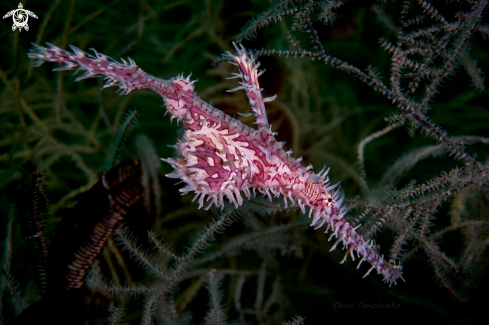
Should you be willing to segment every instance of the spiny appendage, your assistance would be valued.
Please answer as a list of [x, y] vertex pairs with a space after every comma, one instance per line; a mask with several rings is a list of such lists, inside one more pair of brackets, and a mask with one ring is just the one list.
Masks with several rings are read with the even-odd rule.
[[177, 76], [177, 77], [171, 79], [172, 82], [175, 86], [183, 91], [189, 92], [193, 92], [194, 88], [193, 84], [198, 81], [198, 79], [194, 80], [190, 80], [192, 73], [190, 73], [185, 79], [182, 72], [182, 74]]
[[[179, 190], [183, 195], [189, 193], [194, 193], [195, 196], [192, 202], [197, 201], [199, 204], [199, 209], [203, 207], [205, 203], [203, 202], [210, 202], [205, 209], [206, 210], [213, 206], [220, 207], [222, 211], [224, 208], [224, 196], [237, 208], [243, 204], [243, 199], [239, 190], [243, 191], [248, 200], [251, 199], [251, 194], [249, 190], [249, 187], [244, 184], [240, 187], [236, 184], [236, 179], [232, 175], [222, 182], [222, 189], [215, 190], [211, 189], [206, 181], [209, 177], [209, 174], [204, 171], [206, 170], [199, 168], [184, 168], [185, 164], [171, 158], [162, 160], [170, 164], [175, 170], [166, 176], [170, 178], [182, 179], [187, 185]], [[217, 174], [218, 173], [214, 173], [213, 176]]]
[[183, 194], [191, 192], [196, 194], [194, 200], [198, 199], [199, 208], [203, 208], [205, 197], [212, 202], [205, 208], [208, 209], [213, 205], [224, 208], [224, 196], [238, 208], [243, 202], [240, 191], [244, 192], [245, 196], [250, 199], [248, 179], [256, 170], [256, 165], [252, 162], [256, 159], [254, 150], [247, 148], [249, 144], [242, 134], [231, 130], [227, 124], [220, 122], [212, 123], [201, 116], [196, 116], [197, 125], [187, 129], [175, 147], [178, 155], [179, 159], [161, 159], [173, 166], [174, 172], [165, 176], [182, 179], [187, 185], [179, 191]]
[[[320, 207], [316, 208], [311, 226], [315, 226], [315, 229], [319, 229], [323, 224], [327, 223], [326, 234], [331, 227], [333, 232], [328, 240], [332, 240], [333, 235], [337, 240], [329, 251], [333, 251], [341, 241], [343, 245], [343, 249], [347, 249], [341, 264], [347, 260], [349, 254], [354, 262], [355, 258], [353, 253], [354, 249], [357, 253], [357, 257], [363, 257], [357, 267], [358, 269], [362, 262], [366, 261], [371, 264], [371, 267], [364, 277], [366, 277], [374, 268], [385, 277], [383, 279], [391, 285], [396, 283], [397, 278], [402, 278], [402, 266], [385, 262], [384, 257], [378, 254], [373, 248], [372, 243], [367, 242], [355, 231], [360, 225], [354, 228], [346, 221], [344, 217], [346, 213], [341, 205], [344, 197], [339, 198], [339, 187], [332, 195], [332, 201], [335, 202], [333, 207]], [[317, 226], [318, 220], [322, 220]]]
[[[324, 168], [319, 174], [313, 174], [310, 180], [306, 181], [300, 186], [302, 198], [297, 201], [303, 213], [305, 213], [305, 206], [309, 206], [309, 218], [313, 218], [311, 225], [317, 229], [321, 228], [327, 222], [326, 234], [331, 227], [333, 232], [328, 240], [331, 240], [335, 236], [337, 240], [332, 247], [331, 252], [335, 249], [340, 242], [342, 242], [346, 253], [341, 263], [345, 263], [349, 254], [355, 261], [353, 251], [357, 251], [357, 256], [362, 258], [357, 268], [359, 268], [363, 261], [369, 262], [372, 266], [364, 277], [368, 275], [374, 268], [384, 276], [384, 281], [388, 282], [390, 285], [395, 284], [397, 279], [402, 277], [402, 266], [394, 263], [388, 263], [376, 252], [372, 246], [373, 243], [368, 243], [355, 231], [360, 225], [354, 228], [344, 219], [346, 211], [342, 205], [344, 199], [339, 184], [331, 185], [327, 176], [329, 169], [324, 172]], [[301, 195], [295, 195], [297, 198]]]
[[66, 51], [52, 44], [48, 43], [49, 47], [47, 48], [33, 44], [34, 45], [27, 57], [37, 59], [33, 66], [40, 66], [44, 61], [64, 63], [64, 65], [58, 68], [53, 69], [54, 71], [67, 70], [76, 70], [75, 74], [79, 71], [86, 72], [75, 80], [78, 81], [89, 77], [104, 76], [107, 81], [101, 89], [113, 86], [118, 86], [122, 94], [127, 94], [134, 90], [145, 88], [151, 89], [163, 97], [169, 112], [171, 113], [172, 119], [183, 120], [185, 115], [192, 101], [190, 95], [194, 90], [193, 83], [196, 81], [190, 81], [190, 75], [186, 78], [180, 75], [170, 80], [164, 80], [150, 75], [142, 70], [132, 59], [128, 58], [128, 62], [121, 58], [122, 63], [118, 62], [106, 55], [99, 53], [92, 48], [94, 55], [89, 54], [71, 45], [72, 52]]
[[179, 121], [183, 121], [184, 125], [195, 122], [190, 113], [191, 108], [195, 105], [194, 101], [204, 102], [194, 95], [194, 88], [193, 84], [199, 79], [190, 81], [191, 74], [184, 79], [183, 74], [169, 80], [172, 83], [169, 85], [166, 81], [158, 83], [151, 83], [151, 89], [161, 95], [167, 109], [165, 114], [170, 113], [171, 122], [176, 118], [178, 126]]
[[365, 242], [363, 238], [358, 234], [355, 231], [360, 225], [354, 228], [344, 219], [344, 212], [330, 217], [326, 216], [321, 217], [327, 219], [328, 224], [328, 228], [325, 233], [332, 227], [333, 233], [330, 237], [329, 240], [334, 236], [339, 239], [334, 244], [331, 251], [335, 249], [339, 242], [342, 242], [346, 251], [345, 255], [341, 263], [345, 263], [349, 254], [351, 256], [353, 261], [355, 260], [353, 250], [357, 251], [357, 257], [363, 257], [357, 267], [358, 269], [362, 262], [366, 261], [371, 264], [371, 267], [365, 275], [365, 277], [375, 268], [378, 272], [384, 276], [383, 280], [390, 284], [397, 284], [396, 281], [398, 278], [402, 278], [402, 266], [386, 262], [383, 257], [378, 254], [372, 247], [373, 243]]
[[37, 45], [33, 43], [34, 46], [28, 54], [29, 58], [37, 59], [33, 66], [40, 66], [44, 61], [57, 62], [64, 64], [63, 66], [53, 69], [53, 71], [70, 70], [76, 70], [74, 74], [80, 71], [84, 71], [84, 74], [76, 78], [76, 81], [97, 76], [105, 76], [106, 82], [102, 88], [106, 88], [112, 86], [118, 86], [122, 94], [126, 94], [133, 90], [145, 88], [151, 88], [149, 84], [158, 81], [158, 78], [151, 76], [138, 67], [132, 59], [128, 58], [128, 62], [121, 58], [122, 63], [118, 62], [106, 55], [97, 52], [95, 49], [91, 48], [95, 55], [91, 55], [74, 46], [70, 45], [72, 53], [47, 42], [48, 48]]
[[277, 96], [262, 98], [261, 92], [262, 90], [259, 85], [258, 77], [263, 74], [266, 70], [258, 71], [260, 64], [258, 61], [255, 65], [255, 60], [252, 55], [248, 56], [244, 47], [240, 43], [241, 49], [234, 42], [233, 44], [237, 52], [237, 56], [227, 51], [228, 56], [234, 61], [229, 61], [238, 67], [240, 72], [238, 73], [233, 73], [234, 76], [227, 79], [241, 78], [240, 86], [227, 91], [230, 92], [241, 89], [245, 90], [248, 99], [251, 106], [252, 114], [255, 116], [256, 122], [260, 130], [264, 130], [271, 134], [271, 129], [267, 117], [264, 104], [266, 102], [273, 101]]

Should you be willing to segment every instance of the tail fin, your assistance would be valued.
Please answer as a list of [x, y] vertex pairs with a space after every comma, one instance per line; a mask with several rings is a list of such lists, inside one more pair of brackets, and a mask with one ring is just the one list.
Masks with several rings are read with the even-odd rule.
[[34, 48], [27, 54], [29, 58], [37, 59], [33, 66], [40, 66], [44, 61], [64, 63], [61, 67], [53, 69], [53, 71], [72, 70], [76, 70], [75, 74], [79, 71], [84, 71], [85, 73], [77, 78], [76, 81], [97, 76], [104, 76], [107, 81], [101, 89], [117, 85], [123, 94], [127, 94], [133, 90], [145, 88], [151, 88], [149, 82], [156, 78], [149, 75], [140, 68], [132, 59], [128, 58], [128, 62], [121, 58], [122, 64], [106, 55], [99, 53], [93, 49], [94, 55], [89, 54], [74, 46], [70, 45], [72, 52], [64, 50], [52, 44], [48, 43], [48, 48], [37, 45], [33, 43]]

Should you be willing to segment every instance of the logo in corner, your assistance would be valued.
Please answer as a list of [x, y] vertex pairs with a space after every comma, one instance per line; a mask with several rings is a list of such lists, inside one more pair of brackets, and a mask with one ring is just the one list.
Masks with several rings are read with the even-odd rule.
[[19, 27], [19, 31], [21, 31], [23, 27], [27, 32], [29, 29], [29, 27], [27, 23], [28, 21], [28, 17], [30, 16], [37, 19], [38, 17], [31, 11], [23, 9], [23, 5], [19, 2], [18, 8], [11, 11], [4, 15], [3, 19], [10, 17], [12, 15], [14, 24], [12, 26], [12, 31], [15, 31], [17, 27], [18, 29]]

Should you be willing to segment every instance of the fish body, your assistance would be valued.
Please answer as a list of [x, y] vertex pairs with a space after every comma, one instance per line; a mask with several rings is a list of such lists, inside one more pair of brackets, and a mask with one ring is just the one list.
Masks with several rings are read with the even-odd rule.
[[316, 229], [325, 224], [333, 231], [330, 238], [337, 238], [332, 250], [341, 242], [346, 252], [343, 263], [349, 254], [354, 261], [354, 250], [361, 259], [360, 264], [365, 261], [372, 265], [367, 274], [374, 269], [384, 276], [384, 281], [392, 285], [402, 276], [402, 267], [384, 260], [369, 243], [362, 238], [344, 217], [346, 212], [342, 204], [344, 197], [340, 192], [339, 184], [331, 185], [327, 176], [329, 169], [315, 174], [312, 166], [304, 167], [301, 163], [302, 158], [296, 159], [283, 149], [283, 144], [276, 140], [267, 119], [265, 102], [271, 101], [276, 97], [262, 98], [258, 78], [264, 72], [258, 70], [259, 63], [241, 47], [236, 46], [236, 54], [228, 53], [232, 63], [238, 67], [239, 72], [233, 75], [241, 79], [240, 86], [230, 91], [245, 90], [258, 129], [251, 128], [207, 103], [197, 96], [190, 76], [185, 78], [181, 75], [167, 81], [144, 72], [133, 60], [118, 62], [107, 56], [96, 51], [91, 55], [71, 45], [72, 53], [48, 43], [49, 47], [45, 48], [37, 45], [27, 56], [37, 59], [36, 66], [46, 61], [64, 63], [57, 70], [75, 70], [85, 72], [77, 80], [103, 75], [107, 81], [103, 88], [117, 85], [123, 94], [139, 89], [150, 89], [161, 95], [171, 119], [183, 123], [184, 133], [175, 146], [177, 158], [161, 159], [172, 165], [174, 171], [166, 176], [180, 179], [187, 185], [179, 190], [183, 193], [194, 193], [200, 209], [207, 204], [206, 210], [214, 205], [222, 209], [226, 198], [238, 208], [243, 202], [243, 194], [248, 200], [257, 191], [270, 198], [283, 196], [285, 206], [298, 206], [304, 214], [308, 208], [312, 224]]

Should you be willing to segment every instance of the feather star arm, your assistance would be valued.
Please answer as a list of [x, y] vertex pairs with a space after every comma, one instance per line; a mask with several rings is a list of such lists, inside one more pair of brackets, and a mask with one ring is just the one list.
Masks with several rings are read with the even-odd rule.
[[312, 225], [317, 229], [327, 223], [326, 233], [331, 228], [333, 232], [329, 239], [338, 238], [332, 250], [342, 241], [346, 252], [343, 262], [356, 251], [362, 262], [366, 261], [372, 265], [366, 276], [374, 269], [384, 276], [384, 280], [391, 285], [402, 276], [402, 266], [388, 263], [351, 226], [344, 218], [346, 212], [342, 205], [344, 195], [340, 194], [339, 184], [331, 185], [327, 176], [329, 169], [316, 174], [312, 170], [312, 166], [306, 167], [282, 149], [282, 143], [276, 141], [267, 119], [264, 103], [276, 97], [262, 98], [258, 78], [264, 72], [256, 70], [259, 65], [244, 48], [235, 46], [237, 54], [228, 53], [232, 63], [238, 67], [239, 73], [234, 75], [241, 79], [240, 86], [232, 90], [243, 89], [246, 93], [259, 130], [250, 128], [200, 99], [194, 92], [193, 81], [182, 76], [167, 80], [152, 76], [142, 70], [133, 60], [118, 62], [94, 50], [93, 56], [71, 45], [72, 53], [48, 43], [48, 48], [35, 45], [27, 57], [37, 59], [36, 67], [46, 61], [63, 63], [65, 65], [52, 70], [74, 70], [86, 72], [75, 80], [103, 75], [107, 81], [103, 88], [118, 85], [123, 94], [142, 88], [151, 89], [161, 95], [171, 118], [182, 122], [185, 130], [182, 137], [175, 146], [179, 156], [175, 159], [162, 159], [176, 169], [168, 177], [182, 179], [187, 186], [179, 190], [184, 194], [192, 192], [202, 209], [205, 199], [208, 203], [207, 210], [213, 205], [223, 208], [225, 197], [237, 207], [243, 204], [242, 193], [250, 200], [251, 188], [255, 194], [257, 190], [270, 198], [283, 196], [285, 205], [298, 205], [304, 214], [308, 207]]

